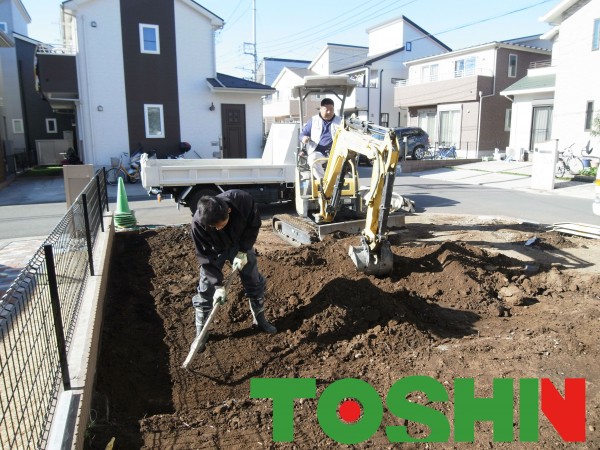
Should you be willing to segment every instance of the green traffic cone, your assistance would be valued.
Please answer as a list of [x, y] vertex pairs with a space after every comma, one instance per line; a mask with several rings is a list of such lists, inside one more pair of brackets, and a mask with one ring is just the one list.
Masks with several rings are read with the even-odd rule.
[[126, 194], [123, 178], [119, 177], [118, 185], [116, 214], [124, 213], [130, 213], [130, 211]]

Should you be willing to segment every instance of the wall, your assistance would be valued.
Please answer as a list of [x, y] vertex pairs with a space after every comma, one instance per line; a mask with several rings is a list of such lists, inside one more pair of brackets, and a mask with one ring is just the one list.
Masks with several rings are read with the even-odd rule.
[[[121, 31], [120, 0], [97, 0], [83, 3], [77, 12], [77, 37], [79, 48], [77, 59], [80, 100], [78, 121], [84, 122], [79, 128], [80, 138], [83, 142], [83, 146], [80, 150], [85, 161], [96, 166], [110, 166], [110, 158], [129, 150], [129, 138], [127, 128], [127, 115]], [[96, 27], [91, 26], [92, 21], [96, 22]], [[102, 106], [103, 111], [98, 111], [98, 106]], [[84, 129], [88, 133], [81, 133]]]
[[[219, 146], [213, 146], [211, 142], [218, 142], [221, 135], [220, 103], [241, 103], [237, 98], [226, 99], [222, 96], [213, 96], [208, 86], [206, 79], [215, 76], [214, 34], [209, 20], [200, 15], [183, 2], [175, 1], [175, 8], [177, 59], [179, 63], [177, 69], [177, 83], [179, 87], [180, 127], [181, 140], [191, 143], [193, 149], [204, 158], [212, 158], [212, 153], [219, 150]], [[212, 101], [215, 105], [215, 111], [208, 110]], [[252, 128], [247, 124], [248, 131]], [[249, 118], [247, 109], [246, 117]]]
[[600, 156], [600, 142], [584, 130], [586, 102], [590, 101], [594, 102], [595, 113], [600, 112], [600, 85], [597, 80], [600, 72], [600, 50], [591, 51], [593, 26], [594, 20], [600, 18], [600, 1], [591, 1], [561, 24], [557, 50], [560, 55], [560, 60], [557, 69], [552, 138], [559, 139], [559, 147], [565, 147], [576, 141], [576, 147], [581, 148], [590, 140], [595, 149], [593, 155]]

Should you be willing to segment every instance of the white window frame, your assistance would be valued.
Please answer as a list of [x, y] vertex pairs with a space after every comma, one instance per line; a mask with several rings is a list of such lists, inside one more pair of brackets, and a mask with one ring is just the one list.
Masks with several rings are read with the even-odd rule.
[[[140, 23], [139, 26], [140, 50], [141, 53], [150, 54], [160, 54], [160, 41], [159, 26], [157, 25], [148, 24]], [[144, 38], [144, 30], [148, 29], [154, 30], [155, 34], [156, 42], [156, 50], [148, 49], [146, 48]]]
[[[517, 76], [518, 56], [517, 54], [509, 54], [508, 65], [508, 77], [510, 78], [514, 78]], [[511, 64], [511, 59], [513, 59], [514, 57], [514, 64], [515, 65]]]
[[8, 27], [7, 22], [2, 22], [4, 21], [0, 22], [0, 31], [4, 31], [2, 32], [6, 33], [8, 32]]
[[23, 119], [12, 119], [12, 123], [13, 133], [16, 134], [24, 134], [24, 132]]
[[505, 131], [511, 131], [512, 110], [512, 109], [513, 108], [507, 108], [505, 111], [504, 130]]
[[[162, 104], [144, 104], [144, 114], [145, 130], [145, 134], [146, 138], [165, 138], [164, 123], [164, 110]], [[151, 130], [149, 112], [154, 109], [158, 109], [159, 114], [160, 126], [156, 131]]]
[[46, 127], [46, 132], [49, 134], [58, 133], [57, 120], [56, 118], [47, 118], [45, 119]]

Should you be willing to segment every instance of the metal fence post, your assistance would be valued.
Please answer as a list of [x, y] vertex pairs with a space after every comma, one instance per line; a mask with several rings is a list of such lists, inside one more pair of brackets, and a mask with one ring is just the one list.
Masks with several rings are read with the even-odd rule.
[[106, 169], [104, 166], [102, 169], [104, 181], [104, 189], [103, 191], [104, 197], [106, 201], [106, 212], [109, 212], [108, 190], [107, 185], [108, 187], [107, 178]]
[[46, 244], [44, 248], [46, 267], [48, 275], [48, 281], [50, 292], [51, 303], [56, 334], [57, 344], [64, 391], [71, 389], [66, 348], [66, 344], [63, 327], [61, 313], [57, 282], [53, 254], [52, 245]]
[[87, 202], [87, 195], [81, 193], [83, 210], [85, 229], [86, 238], [88, 254], [88, 260], [90, 268], [90, 275], [94, 277], [94, 270], [93, 257], [91, 236]]
[[106, 231], [105, 230], [104, 228], [103, 217], [103, 199], [100, 188], [100, 180], [99, 175], [95, 175], [96, 185], [96, 189], [98, 197], [98, 206], [100, 222], [102, 232]]

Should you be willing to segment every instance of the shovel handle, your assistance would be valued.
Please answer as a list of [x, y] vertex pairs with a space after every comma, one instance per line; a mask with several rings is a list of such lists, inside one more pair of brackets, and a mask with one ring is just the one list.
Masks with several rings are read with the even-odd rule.
[[[201, 344], [205, 339], [208, 333], [209, 327], [213, 320], [217, 311], [219, 310], [222, 305], [217, 302], [213, 307], [211, 312], [204, 325], [201, 332], [194, 340], [191, 345], [190, 350], [183, 364], [182, 363], [182, 368], [186, 369], [195, 357]], [[231, 284], [234, 276], [238, 269], [236, 268], [231, 272], [226, 281], [224, 285], [226, 294]]]

